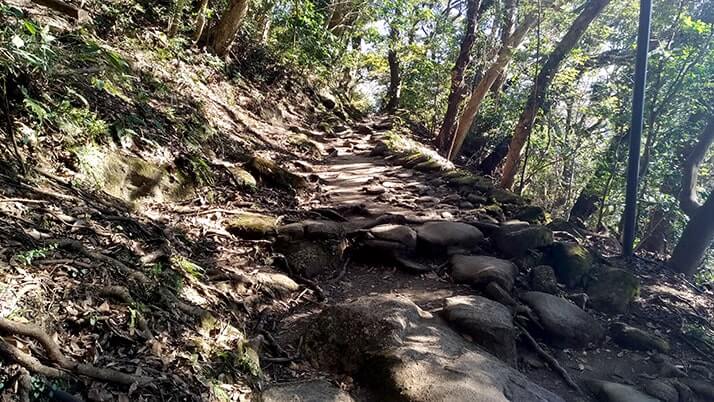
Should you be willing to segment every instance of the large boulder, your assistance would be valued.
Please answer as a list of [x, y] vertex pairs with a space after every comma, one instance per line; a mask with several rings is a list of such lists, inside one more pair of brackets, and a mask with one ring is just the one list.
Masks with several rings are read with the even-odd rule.
[[622, 269], [614, 268], [608, 268], [595, 273], [593, 280], [589, 281], [586, 292], [588, 294], [591, 305], [596, 309], [604, 312], [621, 314], [627, 312], [631, 303], [639, 296], [640, 284], [636, 276], [630, 272]]
[[304, 382], [273, 386], [266, 389], [258, 399], [261, 402], [322, 402], [326, 401], [335, 402], [354, 402], [354, 400], [350, 395], [324, 380], [313, 380]]
[[424, 311], [407, 299], [394, 296], [366, 296], [353, 301], [328, 307], [310, 322], [304, 338], [305, 353], [318, 368], [335, 370], [351, 375], [379, 395], [377, 400], [394, 400], [418, 402], [461, 401], [497, 402], [563, 401], [560, 397], [529, 381], [525, 376], [461, 337], [440, 319]]
[[453, 255], [450, 260], [452, 278], [457, 283], [461, 283], [468, 284], [479, 287], [485, 287], [491, 282], [495, 282], [508, 292], [512, 289], [518, 272], [517, 267], [510, 261], [488, 256], [479, 256]]
[[559, 281], [572, 288], [582, 284], [583, 279], [590, 270], [593, 263], [593, 258], [590, 252], [586, 248], [575, 243], [559, 242], [553, 244], [546, 256], [546, 260], [554, 269]]
[[614, 342], [623, 347], [636, 350], [641, 350], [645, 351], [654, 350], [665, 353], [670, 350], [670, 344], [664, 339], [640, 329], [621, 322], [615, 322], [610, 327], [610, 335]]
[[279, 238], [275, 245], [275, 250], [283, 255], [290, 271], [308, 278], [314, 277], [324, 272], [331, 272], [337, 269], [341, 263], [342, 249], [340, 241], [336, 240], [292, 240], [283, 238]]
[[529, 250], [548, 246], [553, 243], [553, 235], [551, 230], [544, 226], [514, 223], [503, 225], [496, 233], [494, 237], [495, 244], [499, 251], [510, 258], [523, 256]]
[[515, 365], [516, 351], [515, 339], [516, 333], [512, 315], [510, 310], [502, 304], [480, 296], [456, 296], [448, 298], [444, 301], [443, 317], [454, 328], [461, 333], [469, 336], [473, 342], [481, 346], [510, 365]]
[[584, 347], [591, 343], [597, 343], [603, 339], [605, 331], [602, 327], [594, 318], [574, 304], [565, 299], [550, 294], [539, 292], [526, 292], [520, 297], [536, 314], [544, 331], [548, 338], [558, 345], [578, 347]]
[[419, 245], [429, 252], [444, 253], [450, 248], [456, 248], [470, 250], [474, 249], [477, 245], [484, 237], [482, 232], [474, 226], [465, 223], [444, 221], [435, 221], [426, 223], [417, 228], [418, 239]]

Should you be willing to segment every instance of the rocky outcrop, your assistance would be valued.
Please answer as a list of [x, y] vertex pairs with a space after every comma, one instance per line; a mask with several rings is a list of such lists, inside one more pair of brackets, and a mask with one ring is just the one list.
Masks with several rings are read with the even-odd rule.
[[306, 354], [319, 368], [336, 370], [353, 376], [379, 394], [379, 400], [400, 400], [417, 402], [460, 401], [505, 402], [562, 401], [560, 397], [531, 382], [523, 375], [489, 354], [466, 341], [451, 329], [440, 319], [424, 311], [407, 299], [391, 296], [368, 296], [349, 302], [328, 307], [313, 320], [305, 335]]
[[638, 279], [631, 273], [622, 269], [614, 268], [608, 268], [596, 272], [593, 280], [589, 281], [586, 291], [589, 297], [590, 302], [593, 308], [608, 313], [615, 313], [619, 314], [626, 313], [629, 309], [630, 305], [639, 295], [640, 284]]
[[509, 364], [514, 366], [516, 358], [515, 328], [510, 310], [502, 304], [480, 296], [455, 296], [444, 300], [443, 318], [459, 332], [468, 336], [472, 341]]
[[526, 304], [531, 307], [539, 319], [542, 327], [549, 340], [558, 345], [578, 347], [585, 347], [590, 343], [599, 343], [604, 337], [604, 330], [594, 318], [574, 304], [565, 299], [545, 293], [537, 292], [527, 292], [520, 296]]
[[450, 260], [452, 278], [457, 283], [469, 284], [478, 287], [486, 287], [489, 283], [494, 282], [501, 286], [504, 290], [510, 291], [513, 287], [517, 273], [517, 267], [510, 261], [488, 256], [479, 256], [453, 255]]

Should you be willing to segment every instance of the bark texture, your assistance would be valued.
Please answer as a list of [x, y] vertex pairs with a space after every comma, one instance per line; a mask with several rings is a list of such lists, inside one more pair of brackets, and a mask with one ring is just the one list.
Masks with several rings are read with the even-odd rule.
[[390, 38], [391, 44], [388, 53], [388, 61], [390, 73], [390, 82], [386, 97], [384, 111], [388, 112], [392, 112], [398, 109], [400, 103], [401, 87], [401, 81], [400, 60], [396, 48], [399, 37], [399, 31], [393, 27], [390, 30]]
[[466, 89], [464, 81], [465, 72], [471, 61], [470, 53], [476, 38], [476, 27], [478, 19], [478, 12], [481, 0], [468, 0], [467, 5], [467, 14], [465, 24], [464, 35], [460, 45], [460, 50], [454, 66], [452, 70], [450, 91], [447, 104], [447, 109], [437, 139], [437, 144], [440, 150], [445, 151], [452, 135], [460, 104], [464, 96]]
[[503, 71], [512, 57], [513, 51], [521, 42], [529, 30], [534, 26], [537, 21], [536, 16], [528, 16], [518, 29], [514, 33], [499, 51], [496, 61], [488, 68], [472, 93], [459, 119], [448, 154], [448, 158], [452, 160], [458, 155], [468, 132], [479, 111], [482, 102], [495, 81]]
[[684, 165], [684, 172], [682, 180], [682, 189], [680, 195], [680, 207], [690, 218], [671, 256], [669, 264], [673, 270], [690, 276], [696, 273], [714, 239], [714, 192], [711, 192], [703, 205], [699, 204], [696, 193], [698, 169], [706, 154], [714, 141], [714, 117], [712, 117], [704, 130], [700, 135], [698, 140]]
[[231, 0], [227, 10], [223, 14], [216, 25], [214, 26], [209, 35], [208, 45], [209, 49], [217, 55], [222, 57], [226, 55], [232, 44], [243, 20], [247, 13], [250, 0]]
[[576, 45], [590, 24], [608, 4], [610, 0], [589, 0], [568, 31], [549, 56], [539, 73], [524, 110], [514, 132], [504, 166], [501, 184], [502, 188], [511, 188], [517, 172], [522, 150], [532, 130], [538, 111], [543, 104], [548, 87], [564, 59]]

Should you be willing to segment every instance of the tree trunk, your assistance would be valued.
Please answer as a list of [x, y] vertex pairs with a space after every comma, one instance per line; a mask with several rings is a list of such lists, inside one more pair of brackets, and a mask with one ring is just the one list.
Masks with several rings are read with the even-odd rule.
[[501, 182], [502, 188], [511, 188], [517, 172], [522, 150], [532, 130], [537, 113], [543, 103], [548, 86], [557, 72], [562, 62], [578, 42], [590, 24], [611, 0], [589, 0], [568, 31], [545, 62], [534, 84], [533, 89], [513, 135], [504, 167]]
[[674, 231], [673, 222], [673, 215], [671, 211], [667, 211], [660, 207], [657, 207], [651, 212], [649, 221], [644, 232], [644, 237], [636, 249], [660, 255], [666, 255], [668, 250], [667, 244]]
[[689, 276], [695, 274], [698, 269], [714, 239], [714, 191], [709, 196], [705, 204], [698, 208], [686, 226], [669, 261], [670, 267], [677, 272], [683, 273]]
[[[504, 15], [502, 24], [501, 39], [502, 46], [506, 43], [512, 32], [515, 23], [516, 7], [515, 0], [505, 0], [503, 4], [504, 8]], [[506, 79], [507, 73], [506, 74], [507, 66], [494, 82], [491, 88], [493, 94], [497, 102], [500, 95], [501, 89]]]
[[208, 0], [201, 0], [197, 14], [194, 31], [192, 39], [195, 46], [202, 37], [206, 22], [206, 18], [208, 10]]
[[213, 27], [209, 35], [208, 44], [209, 49], [218, 56], [223, 57], [227, 54], [233, 41], [248, 10], [250, 0], [231, 0], [227, 10], [222, 15], [216, 26]]
[[700, 136], [698, 141], [689, 155], [684, 164], [684, 172], [682, 180], [682, 187], [679, 196], [680, 207], [688, 216], [692, 217], [700, 207], [697, 196], [697, 180], [699, 167], [706, 155], [714, 140], [714, 116], [713, 116]]
[[523, 39], [528, 31], [534, 26], [537, 20], [534, 16], [528, 16], [518, 29], [514, 33], [499, 51], [496, 61], [487, 70], [479, 81], [461, 115], [458, 122], [448, 154], [448, 158], [452, 160], [458, 155], [468, 132], [472, 124], [478, 113], [481, 104], [494, 82], [503, 71], [505, 67], [512, 57], [513, 51], [520, 43]]
[[688, 275], [693, 275], [697, 270], [711, 244], [714, 239], [714, 191], [710, 193], [706, 202], [700, 206], [697, 197], [696, 188], [698, 169], [706, 154], [714, 141], [714, 117], [713, 115], [684, 164], [684, 171], [682, 181], [682, 190], [680, 194], [680, 206], [690, 219], [668, 263], [673, 270]]
[[390, 73], [390, 82], [386, 97], [385, 105], [383, 109], [387, 112], [393, 112], [397, 110], [400, 104], [401, 80], [400, 61], [396, 49], [399, 38], [399, 31], [393, 27], [390, 30], [390, 46], [388, 52], [388, 61]]
[[507, 154], [508, 150], [509, 139], [506, 137], [499, 142], [493, 150], [479, 165], [478, 170], [483, 173], [487, 175], [493, 175], [501, 161], [505, 156]]
[[464, 95], [466, 89], [464, 81], [465, 72], [471, 60], [470, 54], [476, 37], [476, 27], [478, 19], [478, 11], [481, 0], [467, 0], [467, 14], [465, 22], [464, 35], [461, 42], [459, 54], [452, 70], [451, 82], [451, 86], [447, 104], [447, 109], [438, 135], [436, 140], [438, 148], [442, 151], [446, 151], [447, 146], [452, 135], [460, 104]]

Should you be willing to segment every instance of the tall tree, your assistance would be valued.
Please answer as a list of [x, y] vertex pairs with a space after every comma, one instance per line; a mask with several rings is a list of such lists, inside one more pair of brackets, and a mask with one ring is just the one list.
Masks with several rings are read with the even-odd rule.
[[589, 0], [571, 26], [545, 62], [537, 77], [528, 100], [518, 122], [514, 133], [512, 137], [505, 163], [501, 180], [501, 186], [505, 188], [511, 188], [515, 178], [522, 150], [533, 128], [538, 110], [542, 107], [547, 89], [558, 70], [562, 62], [575, 46], [590, 24], [608, 4], [610, 0]]
[[537, 22], [537, 16], [529, 15], [503, 45], [499, 51], [496, 61], [488, 68], [472, 93], [459, 119], [454, 136], [451, 142], [448, 154], [448, 159], [453, 159], [460, 151], [467, 134], [474, 120], [477, 115], [482, 102], [488, 93], [493, 84], [503, 71], [512, 57], [514, 49], [520, 44], [527, 33]]
[[436, 141], [440, 150], [444, 151], [452, 135], [453, 130], [460, 104], [464, 96], [466, 89], [464, 81], [465, 72], [469, 65], [471, 60], [471, 51], [476, 38], [476, 28], [481, 0], [467, 0], [467, 12], [463, 36], [461, 41], [459, 53], [454, 66], [452, 70], [450, 91], [447, 104], [447, 109], [438, 135]]
[[708, 249], [714, 240], [714, 191], [710, 192], [707, 200], [703, 205], [699, 203], [697, 195], [697, 180], [699, 167], [704, 159], [707, 152], [714, 142], [714, 116], [712, 116], [684, 164], [684, 171], [682, 181], [682, 188], [679, 199], [681, 208], [690, 219], [683, 232], [671, 257], [669, 264], [675, 271], [691, 275], [696, 272]]
[[209, 49], [217, 55], [222, 57], [226, 55], [232, 44], [244, 18], [246, 16], [250, 2], [250, 0], [231, 0], [226, 10], [221, 16], [219, 20], [209, 33], [207, 43]]
[[397, 50], [399, 39], [399, 32], [397, 27], [394, 25], [390, 27], [388, 56], [389, 72], [390, 80], [383, 109], [387, 112], [392, 112], [399, 108], [401, 92], [401, 70], [399, 57]]

